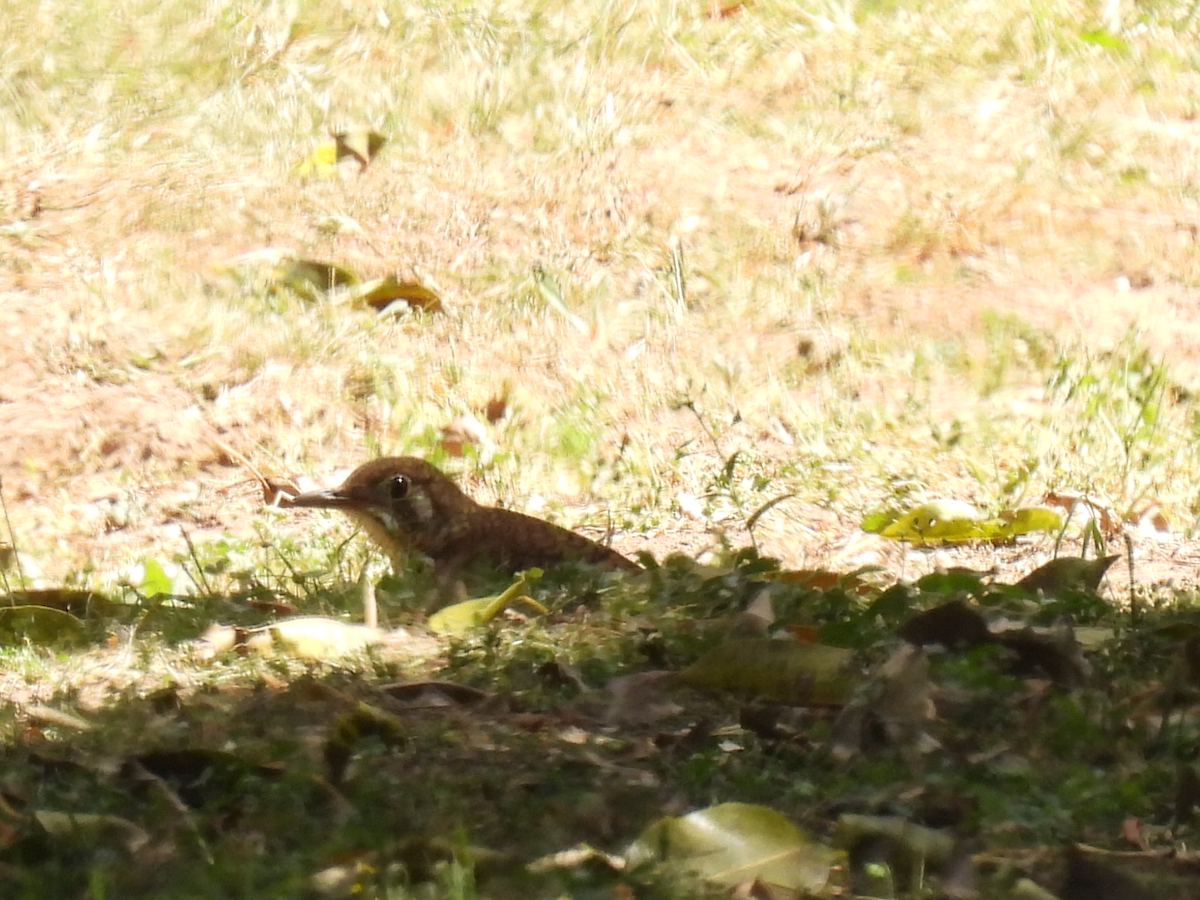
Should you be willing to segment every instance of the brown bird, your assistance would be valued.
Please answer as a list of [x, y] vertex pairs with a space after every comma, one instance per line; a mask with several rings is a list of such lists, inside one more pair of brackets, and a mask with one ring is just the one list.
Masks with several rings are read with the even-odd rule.
[[452, 575], [461, 566], [483, 561], [509, 573], [532, 567], [547, 568], [566, 561], [578, 561], [631, 572], [641, 571], [641, 567], [615, 550], [545, 521], [510, 510], [480, 505], [465, 494], [453, 481], [429, 463], [415, 457], [393, 457], [374, 460], [355, 469], [340, 487], [330, 490], [301, 493], [286, 505], [297, 507], [338, 509], [348, 513], [391, 558], [397, 559], [416, 552], [432, 559], [440, 576]]

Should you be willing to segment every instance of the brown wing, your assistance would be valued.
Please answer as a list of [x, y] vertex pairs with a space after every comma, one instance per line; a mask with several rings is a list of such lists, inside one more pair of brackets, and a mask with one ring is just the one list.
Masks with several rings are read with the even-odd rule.
[[480, 506], [477, 511], [470, 530], [453, 549], [454, 563], [485, 556], [499, 567], [514, 571], [535, 566], [545, 568], [567, 561], [579, 561], [634, 572], [641, 571], [641, 567], [618, 552], [558, 526], [514, 511]]

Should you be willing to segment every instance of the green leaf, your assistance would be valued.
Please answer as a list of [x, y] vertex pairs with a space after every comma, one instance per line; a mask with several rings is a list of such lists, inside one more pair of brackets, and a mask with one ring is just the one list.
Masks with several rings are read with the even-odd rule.
[[725, 803], [678, 817], [666, 817], [652, 823], [625, 853], [629, 866], [657, 863], [677, 868], [724, 887], [731, 888], [757, 879], [773, 887], [792, 892], [812, 892], [820, 890], [826, 883], [831, 869], [842, 857], [837, 851], [812, 841], [783, 815], [767, 807], [742, 803]]
[[1086, 43], [1123, 53], [1128, 52], [1130, 48], [1126, 41], [1105, 29], [1101, 28], [1081, 32], [1081, 39]]
[[173, 586], [172, 579], [157, 560], [150, 559], [142, 562], [142, 576], [137, 587], [141, 594], [148, 598], [163, 594], [171, 594]]

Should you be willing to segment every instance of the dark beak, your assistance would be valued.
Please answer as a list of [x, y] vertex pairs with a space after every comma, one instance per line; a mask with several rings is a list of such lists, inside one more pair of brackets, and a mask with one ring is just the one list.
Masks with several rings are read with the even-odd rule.
[[293, 497], [282, 499], [279, 505], [285, 507], [336, 509], [358, 508], [362, 505], [360, 500], [352, 495], [339, 489], [315, 491], [301, 493]]

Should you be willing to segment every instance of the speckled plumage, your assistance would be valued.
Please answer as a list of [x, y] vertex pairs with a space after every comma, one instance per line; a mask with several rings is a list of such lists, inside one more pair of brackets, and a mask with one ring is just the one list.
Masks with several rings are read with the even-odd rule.
[[572, 560], [633, 572], [642, 568], [618, 552], [558, 526], [518, 512], [478, 504], [433, 465], [412, 456], [376, 459], [359, 467], [337, 489], [299, 494], [289, 506], [340, 509], [355, 519], [378, 545], [394, 559], [417, 552], [432, 559], [440, 574], [452, 573], [460, 567], [482, 561], [509, 573], [534, 566], [544, 568]]

